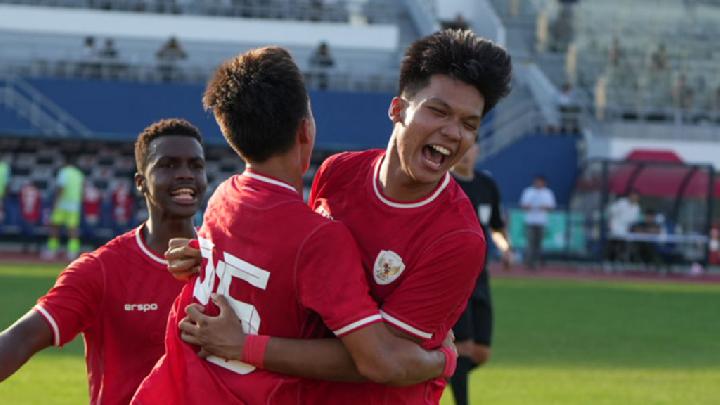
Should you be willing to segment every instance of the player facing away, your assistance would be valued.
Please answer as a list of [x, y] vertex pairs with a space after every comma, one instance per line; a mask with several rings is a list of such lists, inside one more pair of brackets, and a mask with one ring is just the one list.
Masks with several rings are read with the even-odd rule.
[[[486, 246], [484, 236], [473, 207], [448, 171], [475, 141], [481, 119], [509, 90], [511, 75], [510, 57], [503, 49], [469, 31], [445, 30], [418, 40], [409, 47], [402, 62], [399, 93], [392, 101], [388, 112], [394, 128], [387, 149], [338, 154], [325, 161], [315, 177], [309, 204], [317, 212], [345, 223], [359, 245], [362, 262], [373, 298], [379, 303], [383, 320], [399, 334], [420, 343], [423, 348], [437, 348], [462, 312], [483, 266]], [[307, 404], [437, 404], [445, 385], [444, 379], [436, 379], [403, 388], [366, 382], [358, 384], [331, 382], [323, 383], [322, 389], [314, 390]], [[191, 309], [180, 325], [185, 341], [202, 344], [204, 352], [229, 356], [247, 349], [248, 343], [232, 324], [232, 316], [209, 317]], [[316, 341], [299, 342], [271, 337], [258, 363], [268, 370], [291, 373], [315, 368], [329, 358]], [[351, 275], [346, 274], [346, 283], [352, 282]], [[178, 259], [184, 258], [184, 252], [179, 252]]]
[[67, 163], [59, 170], [56, 180], [53, 209], [50, 219], [51, 224], [46, 248], [42, 254], [42, 258], [50, 260], [54, 259], [60, 246], [59, 238], [61, 228], [65, 227], [68, 237], [66, 256], [70, 260], [74, 260], [78, 256], [81, 246], [79, 229], [85, 176], [81, 170], [73, 165], [74, 156], [66, 156]]
[[[209, 82], [204, 98], [205, 107], [212, 110], [228, 143], [246, 163], [246, 172], [230, 178], [218, 187], [210, 199], [198, 239], [205, 267], [183, 289], [169, 315], [165, 354], [139, 388], [132, 402], [138, 404], [172, 403], [177, 404], [219, 403], [234, 404], [318, 404], [313, 393], [319, 388], [320, 382], [278, 374], [260, 367], [269, 335], [294, 339], [301, 344], [307, 339], [336, 336], [341, 339], [320, 339], [312, 357], [305, 354], [302, 347], [291, 346], [287, 357], [303, 359], [299, 368], [286, 370], [290, 374], [301, 374], [307, 377], [359, 380], [366, 378], [399, 384], [410, 384], [450, 374], [455, 360], [454, 349], [426, 351], [414, 342], [395, 335], [382, 319], [378, 306], [369, 295], [359, 253], [350, 233], [344, 225], [313, 212], [302, 200], [302, 178], [309, 166], [315, 139], [315, 125], [301, 73], [287, 51], [276, 46], [251, 50], [224, 63]], [[249, 332], [243, 352], [208, 356], [194, 345], [183, 342], [177, 326], [186, 312], [204, 312], [211, 316], [219, 314], [241, 332]], [[231, 340], [231, 336], [221, 333], [219, 338]]]
[[163, 339], [167, 316], [173, 301], [184, 285], [168, 274], [166, 261], [159, 252], [165, 251], [169, 239], [176, 237], [191, 237], [195, 234], [192, 219], [199, 207], [206, 188], [205, 164], [201, 135], [196, 128], [185, 120], [169, 119], [152, 124], [140, 133], [135, 144], [136, 165], [135, 186], [145, 197], [149, 215], [148, 220], [137, 228], [117, 237], [93, 252], [80, 256], [61, 273], [52, 289], [38, 300], [37, 305], [0, 335], [0, 382], [11, 375], [35, 353], [51, 345], [63, 346], [80, 333], [84, 334], [87, 369], [91, 404], [127, 404], [140, 383], [163, 353]]

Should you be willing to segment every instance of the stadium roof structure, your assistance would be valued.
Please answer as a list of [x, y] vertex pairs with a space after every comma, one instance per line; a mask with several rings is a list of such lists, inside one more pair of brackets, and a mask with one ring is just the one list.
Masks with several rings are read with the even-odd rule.
[[684, 162], [675, 152], [666, 150], [655, 150], [637, 149], [630, 152], [626, 157], [624, 161], [618, 162], [610, 169], [608, 179], [608, 188], [611, 193], [618, 195], [626, 194], [633, 190], [644, 196], [667, 198], [707, 198], [709, 194], [715, 197], [720, 197], [720, 183], [714, 179], [712, 166], [708, 164], [689, 164]]

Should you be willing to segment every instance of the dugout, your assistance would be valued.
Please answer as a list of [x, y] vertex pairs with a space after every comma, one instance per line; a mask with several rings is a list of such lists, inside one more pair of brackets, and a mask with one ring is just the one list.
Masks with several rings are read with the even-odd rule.
[[608, 240], [608, 222], [607, 207], [616, 199], [634, 190], [640, 195], [640, 206], [642, 211], [655, 211], [662, 230], [653, 242], [669, 263], [708, 262], [708, 236], [714, 220], [713, 208], [715, 199], [720, 195], [720, 187], [711, 164], [687, 164], [672, 151], [634, 150], [624, 160], [594, 159], [587, 161], [580, 173], [569, 203], [569, 217], [574, 219], [574, 226], [566, 226], [567, 240], [576, 240], [575, 249], [568, 254], [591, 260], [603, 260], [604, 248]]

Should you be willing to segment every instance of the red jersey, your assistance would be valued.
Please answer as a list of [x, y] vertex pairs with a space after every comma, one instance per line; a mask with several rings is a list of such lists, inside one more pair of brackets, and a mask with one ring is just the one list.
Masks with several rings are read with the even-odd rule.
[[21, 187], [20, 194], [21, 213], [24, 221], [29, 224], [36, 224], [40, 220], [41, 214], [41, 195], [39, 190], [32, 184], [26, 184]]
[[142, 232], [140, 227], [115, 238], [92, 253], [84, 254], [72, 263], [61, 273], [52, 289], [43, 297], [39, 299], [35, 308], [46, 320], [54, 334], [54, 345], [61, 346], [72, 340], [79, 333], [83, 332], [86, 348], [86, 358], [91, 404], [127, 404], [137, 387], [163, 353], [163, 339], [166, 320], [172, 303], [184, 284], [174, 279], [167, 270], [167, 262], [149, 250], [142, 239]]
[[143, 404], [169, 403], [176, 404], [220, 403], [229, 404], [308, 404], [303, 392], [317, 382], [277, 374], [236, 361], [227, 361], [213, 356], [205, 360], [197, 356], [198, 348], [183, 342], [176, 324], [185, 316], [184, 310], [189, 303], [198, 302], [206, 306], [206, 313], [217, 315], [217, 308], [209, 299], [211, 292], [226, 295], [247, 333], [289, 338], [316, 338], [330, 336], [330, 331], [339, 336], [381, 320], [377, 305], [370, 297], [357, 249], [351, 235], [341, 223], [329, 220], [312, 212], [292, 186], [247, 170], [243, 175], [233, 176], [218, 187], [209, 201], [199, 239], [203, 260], [202, 273], [185, 286], [169, 317], [166, 339], [166, 353], [137, 391], [132, 403]]
[[90, 224], [95, 224], [99, 221], [102, 199], [102, 194], [100, 190], [90, 184], [86, 184], [83, 194], [83, 214], [86, 222]]
[[[316, 174], [310, 198], [310, 205], [315, 211], [343, 222], [351, 231], [360, 248], [363, 263], [373, 296], [380, 305], [383, 318], [387, 323], [422, 340], [422, 346], [427, 349], [437, 349], [464, 309], [483, 266], [486, 247], [484, 235], [472, 205], [458, 184], [447, 174], [433, 192], [424, 199], [413, 202], [397, 202], [382, 194], [378, 173], [385, 151], [373, 150], [338, 154], [325, 161]], [[375, 384], [348, 384], [328, 383], [330, 390], [322, 394], [329, 399], [327, 403], [359, 404], [438, 404], [445, 382], [439, 379], [409, 387], [398, 388]]]

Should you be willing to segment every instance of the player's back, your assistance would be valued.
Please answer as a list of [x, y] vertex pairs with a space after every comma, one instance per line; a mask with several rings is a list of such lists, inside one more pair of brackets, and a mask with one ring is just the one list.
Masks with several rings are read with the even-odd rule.
[[[166, 356], [142, 386], [153, 385], [152, 379], [167, 380], [167, 372], [171, 374], [170, 380], [186, 384], [170, 397], [185, 403], [221, 401], [225, 403], [264, 404], [301, 404], [305, 381], [254, 368], [246, 364], [212, 357], [202, 361], [196, 354], [197, 349], [180, 341], [175, 325], [184, 315], [184, 308], [193, 301], [206, 305], [206, 314], [217, 315], [218, 309], [209, 298], [212, 292], [226, 296], [247, 333], [293, 338], [314, 338], [330, 336], [330, 329], [338, 335], [380, 319], [376, 306], [369, 297], [358, 254], [350, 235], [343, 225], [315, 214], [306, 206], [297, 192], [287, 184], [248, 172], [224, 182], [210, 200], [199, 239], [203, 260], [201, 276], [185, 287], [171, 314], [166, 342], [167, 348]], [[138, 403], [151, 403], [156, 396], [144, 396], [141, 389]]]

